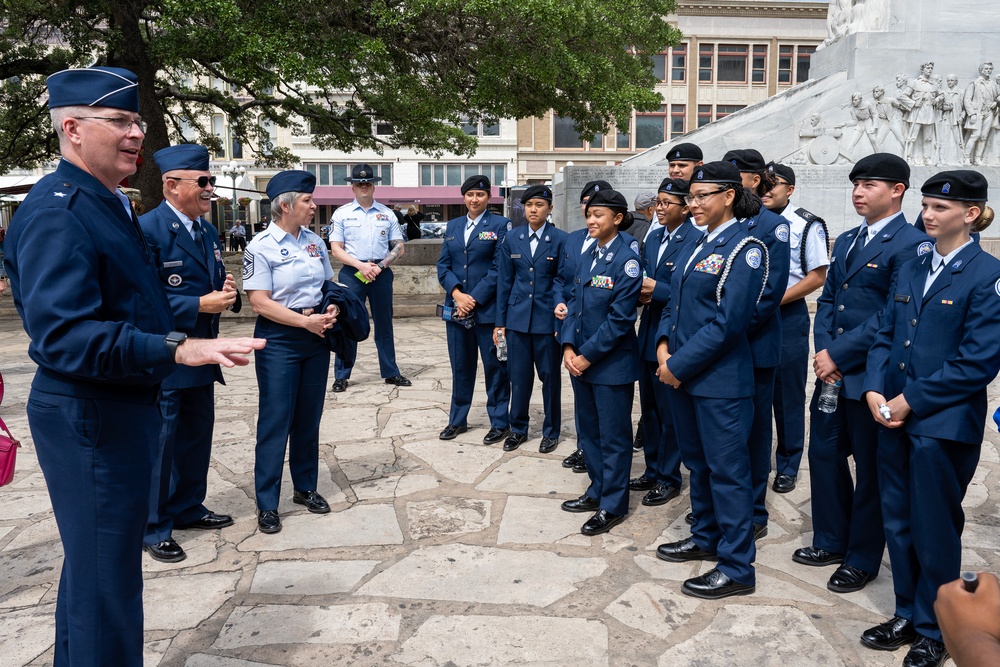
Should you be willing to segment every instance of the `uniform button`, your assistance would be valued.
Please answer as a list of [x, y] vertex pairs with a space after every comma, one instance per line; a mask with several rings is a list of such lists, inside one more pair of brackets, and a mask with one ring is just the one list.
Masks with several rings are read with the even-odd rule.
[[576, 330], [576, 333], [580, 333], [580, 329], [578, 327]]
[[911, 342], [910, 340], [906, 340], [904, 343], [904, 348], [908, 348], [911, 344]]
[[463, 284], [466, 284], [467, 281], [463, 279]]
[[533, 286], [533, 281], [529, 281], [529, 286]]
[[533, 272], [533, 267], [529, 267], [529, 272]]
[[844, 290], [848, 289], [849, 285], [846, 283], [845, 282], [842, 286], [843, 291]]
[[845, 308], [846, 307], [842, 304], [838, 306], [838, 312], [843, 312]]
[[899, 369], [901, 370], [905, 370], [906, 363], [900, 362], [899, 365]]
[[676, 325], [673, 325], [671, 329], [671, 331], [675, 331], [676, 329]]
[[915, 327], [917, 324], [917, 319], [915, 318], [910, 320], [910, 324]]
[[843, 334], [843, 328], [838, 328], [837, 330], [837, 334], [839, 335]]
[[528, 298], [532, 298], [533, 296], [533, 294], [529, 294], [528, 297]]
[[467, 265], [463, 265], [463, 269], [467, 268]]
[[675, 307], [675, 312], [679, 312], [679, 307]]

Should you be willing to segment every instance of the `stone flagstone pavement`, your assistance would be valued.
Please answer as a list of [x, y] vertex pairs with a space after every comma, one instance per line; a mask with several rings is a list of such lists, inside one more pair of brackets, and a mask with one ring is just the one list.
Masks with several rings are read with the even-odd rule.
[[[679, 584], [712, 564], [672, 564], [655, 559], [655, 546], [686, 536], [687, 494], [661, 508], [642, 507], [633, 493], [629, 518], [603, 537], [584, 537], [578, 529], [587, 516], [562, 512], [558, 504], [585, 491], [586, 477], [561, 468], [560, 462], [574, 447], [572, 396], [567, 378], [563, 395], [563, 439], [554, 454], [539, 454], [540, 394], [537, 388], [529, 441], [513, 454], [480, 444], [487, 426], [482, 386], [477, 387], [468, 432], [447, 443], [436, 437], [447, 421], [451, 379], [441, 321], [404, 318], [396, 322], [397, 351], [402, 371], [413, 380], [413, 387], [398, 389], [379, 380], [373, 342], [364, 342], [351, 386], [345, 394], [328, 393], [321, 431], [319, 491], [332, 503], [331, 515], [313, 515], [290, 502], [291, 487], [286, 468], [281, 508], [285, 528], [276, 536], [256, 532], [252, 476], [257, 397], [253, 366], [226, 371], [228, 386], [217, 388], [217, 423], [207, 506], [235, 516], [236, 525], [216, 532], [178, 530], [173, 534], [189, 554], [185, 562], [169, 566], [144, 557], [146, 666], [223, 667], [390, 665], [421, 667], [517, 665], [586, 667], [593, 665], [848, 667], [900, 665], [905, 652], [870, 652], [858, 643], [859, 632], [891, 615], [893, 604], [887, 557], [877, 580], [859, 593], [837, 596], [824, 588], [831, 570], [804, 567], [789, 560], [793, 549], [811, 542], [809, 487], [805, 468], [793, 493], [769, 496], [770, 533], [758, 543], [756, 595], [714, 602], [682, 596]], [[9, 667], [52, 664], [53, 613], [62, 554], [43, 479], [31, 443], [24, 406], [34, 368], [18, 320], [0, 320], [0, 358], [8, 389], [0, 413], [23, 443], [15, 483], [0, 490], [0, 662]], [[967, 497], [965, 568], [1000, 570], [999, 435], [988, 427], [981, 464]], [[223, 334], [250, 335], [252, 322], [226, 319]], [[633, 474], [642, 472], [641, 455], [635, 456]], [[1000, 385], [993, 386], [991, 405], [997, 405]]]

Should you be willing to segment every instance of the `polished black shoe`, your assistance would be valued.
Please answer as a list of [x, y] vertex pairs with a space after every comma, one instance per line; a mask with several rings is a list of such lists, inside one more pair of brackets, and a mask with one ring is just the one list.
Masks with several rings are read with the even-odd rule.
[[843, 562], [845, 554], [831, 552], [812, 546], [797, 549], [793, 554], [792, 560], [801, 564], [820, 567]]
[[607, 532], [613, 527], [624, 520], [627, 515], [618, 515], [612, 514], [603, 509], [599, 509], [590, 519], [585, 522], [581, 528], [581, 533], [585, 535], [592, 536], [602, 534]]
[[680, 492], [677, 488], [664, 484], [658, 483], [642, 497], [641, 504], [645, 506], [657, 506], [662, 505], [679, 496]]
[[755, 592], [755, 585], [749, 585], [739, 584], [717, 569], [713, 569], [705, 574], [685, 581], [681, 588], [682, 592], [688, 595], [704, 599], [719, 599], [732, 596], [751, 594]]
[[504, 442], [503, 451], [513, 451], [517, 449], [528, 439], [526, 434], [519, 434], [511, 432]]
[[208, 512], [205, 516], [198, 520], [193, 522], [184, 524], [176, 523], [175, 527], [181, 529], [219, 529], [233, 525], [234, 522], [231, 516], [227, 515], [217, 514], [213, 512]]
[[293, 494], [293, 502], [297, 504], [305, 505], [308, 511], [312, 513], [321, 514], [330, 513], [330, 508], [326, 500], [319, 494], [315, 491], [302, 491], [304, 492], [295, 491]]
[[652, 489], [656, 486], [656, 482], [654, 479], [646, 477], [645, 475], [641, 475], [641, 476], [631, 479], [628, 485], [630, 490], [637, 491], [646, 491]]
[[866, 646], [876, 650], [893, 651], [916, 640], [918, 636], [912, 621], [895, 615], [892, 619], [867, 630], [860, 637], [861, 642]]
[[506, 438], [510, 434], [509, 428], [494, 428], [496, 427], [490, 429], [483, 439], [483, 444], [488, 445], [497, 443]]
[[663, 544], [658, 546], [656, 552], [657, 557], [663, 560], [674, 562], [682, 562], [696, 560], [706, 560], [713, 561], [717, 560], [716, 554], [703, 549], [695, 543], [692, 538], [687, 538], [677, 542]]
[[439, 439], [444, 440], [452, 440], [459, 434], [464, 433], [469, 429], [465, 426], [460, 426], [448, 425], [439, 433]]
[[588, 473], [587, 465], [584, 457], [582, 455], [578, 462], [572, 466], [572, 473], [582, 474], [580, 473]]
[[841, 564], [830, 578], [827, 584], [828, 590], [838, 593], [848, 593], [862, 590], [869, 582], [877, 578], [877, 574], [868, 573], [846, 564]]
[[792, 491], [796, 485], [796, 476], [784, 474], [777, 474], [772, 485], [772, 490], [777, 493], [783, 494]]
[[593, 499], [586, 495], [583, 495], [576, 499], [564, 501], [560, 506], [564, 511], [577, 513], [588, 512], [594, 512], [600, 509], [600, 504], [599, 500]]
[[144, 550], [155, 560], [166, 563], [174, 563], [182, 561], [186, 558], [186, 554], [181, 546], [171, 538], [152, 545], [144, 545]]
[[643, 432], [641, 426], [635, 430], [636, 431], [633, 444], [633, 452], [637, 453], [642, 451], [644, 446], [644, 439]]
[[401, 375], [397, 375], [387, 378], [383, 380], [387, 384], [391, 384], [400, 387], [408, 387], [412, 386], [412, 381]]
[[924, 636], [918, 636], [909, 650], [903, 661], [903, 667], [941, 667], [949, 657], [949, 653], [943, 643]]
[[258, 527], [260, 532], [269, 534], [279, 532], [282, 527], [280, 518], [276, 510], [262, 510], [258, 512]]
[[582, 462], [584, 456], [582, 450], [577, 449], [571, 454], [562, 460], [562, 467], [567, 468], [573, 468], [578, 462]]
[[685, 522], [690, 525], [692, 525], [695, 523], [695, 519], [693, 513], [694, 512], [690, 512], [685, 515]]
[[768, 534], [768, 529], [767, 525], [757, 524], [753, 524], [753, 537], [754, 541], [758, 540], [764, 537]]
[[558, 438], [543, 437], [540, 443], [538, 452], [543, 453], [550, 453], [555, 450], [558, 444]]
[[336, 379], [332, 386], [332, 391], [338, 393], [343, 392], [347, 389], [349, 385], [349, 381], [346, 379]]

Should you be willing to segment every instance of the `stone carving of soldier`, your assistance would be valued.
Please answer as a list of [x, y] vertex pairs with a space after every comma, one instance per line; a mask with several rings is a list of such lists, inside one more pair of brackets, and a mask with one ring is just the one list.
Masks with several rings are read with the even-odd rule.
[[874, 105], [863, 103], [863, 98], [861, 92], [854, 92], [852, 96], [851, 105], [848, 109], [853, 121], [841, 125], [841, 127], [849, 127], [853, 125], [854, 130], [844, 154], [851, 159], [855, 148], [863, 136], [867, 135], [872, 146], [873, 151], [877, 152], [875, 116]]
[[872, 103], [875, 114], [874, 120], [876, 127], [876, 152], [887, 152], [885, 141], [890, 133], [894, 136], [898, 143], [900, 152], [905, 148], [905, 142], [901, 124], [903, 107], [897, 99], [892, 97], [885, 97], [885, 90], [883, 86], [879, 85], [872, 90], [874, 99]]
[[[936, 126], [939, 112], [934, 105], [940, 94], [939, 87], [932, 77], [934, 62], [926, 62], [921, 65], [921, 75], [909, 83], [913, 105], [906, 117], [909, 123], [905, 159], [912, 164], [932, 164], [935, 156]], [[921, 148], [919, 155], [915, 149], [919, 141]]]
[[940, 105], [941, 117], [940, 130], [938, 134], [938, 139], [940, 147], [940, 163], [960, 163], [964, 152], [964, 144], [962, 130], [963, 111], [962, 106], [963, 91], [958, 88], [958, 77], [954, 74], [949, 74], [946, 79], [946, 87], [941, 90]]
[[990, 78], [993, 71], [993, 63], [985, 62], [979, 66], [979, 77], [968, 86], [963, 97], [963, 110], [965, 114], [965, 126], [966, 133], [964, 159], [965, 164], [983, 164], [987, 144], [993, 130], [993, 122], [997, 107], [997, 88]]

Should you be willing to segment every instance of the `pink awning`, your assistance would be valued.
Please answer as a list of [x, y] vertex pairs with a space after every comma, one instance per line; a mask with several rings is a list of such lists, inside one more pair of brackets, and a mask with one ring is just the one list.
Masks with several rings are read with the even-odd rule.
[[[464, 204], [464, 199], [459, 186], [412, 187], [384, 186], [376, 184], [375, 193], [375, 200], [383, 204], [397, 204], [404, 207], [410, 204]], [[316, 186], [313, 197], [314, 203], [322, 205], [341, 205], [349, 203], [355, 198], [350, 186]], [[494, 186], [490, 204], [502, 204], [504, 200], [498, 193], [498, 188]]]

